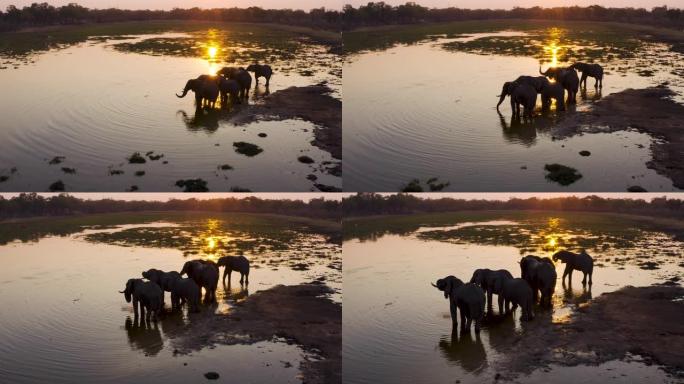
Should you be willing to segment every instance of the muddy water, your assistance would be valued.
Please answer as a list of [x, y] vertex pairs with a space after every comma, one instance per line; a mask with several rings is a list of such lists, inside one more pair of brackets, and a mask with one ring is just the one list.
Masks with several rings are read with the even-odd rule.
[[[632, 132], [601, 133], [554, 140], [553, 127], [566, 114], [586, 112], [593, 101], [628, 88], [643, 88], [667, 81], [676, 92], [684, 89], [681, 79], [681, 54], [670, 52], [667, 44], [645, 43], [637, 48], [645, 54], [630, 58], [627, 49], [597, 59], [607, 70], [602, 91], [597, 93], [590, 78], [587, 93], [578, 95], [578, 104], [564, 113], [553, 111], [530, 122], [518, 122], [512, 119], [508, 100], [500, 106], [501, 115], [495, 110], [502, 84], [523, 75], [537, 75], [540, 63], [546, 68], [553, 62], [562, 65], [577, 58], [568, 52], [612, 47], [613, 42], [583, 40], [580, 48], [575, 41], [554, 37], [559, 46], [567, 45], [563, 54], [544, 45], [549, 42], [533, 40], [526, 49], [531, 52], [505, 51], [507, 41], [470, 46], [465, 44], [479, 39], [512, 38], [512, 32], [474, 34], [453, 38], [434, 36], [419, 43], [350, 55], [344, 67], [345, 108], [343, 112], [345, 171], [345, 188], [351, 191], [398, 191], [414, 179], [426, 180], [434, 176], [452, 184], [444, 190], [463, 191], [567, 191], [625, 191], [628, 186], [640, 185], [650, 191], [670, 191], [675, 189], [669, 179], [645, 167], [651, 156], [649, 146], [655, 139], [647, 134]], [[577, 169], [584, 177], [567, 187], [545, 180], [544, 164], [560, 163]], [[592, 152], [588, 158], [578, 155], [583, 149]]]
[[[140, 277], [141, 271], [154, 267], [165, 270], [179, 270], [187, 258], [180, 249], [115, 245], [93, 239], [89, 235], [145, 228], [153, 231], [182, 223], [161, 222], [148, 225], [125, 225], [110, 229], [94, 229], [59, 237], [51, 236], [27, 243], [12, 242], [0, 248], [5, 266], [0, 273], [0, 294], [3, 310], [0, 319], [3, 337], [0, 347], [0, 381], [17, 383], [54, 382], [143, 382], [166, 383], [199, 382], [207, 371], [217, 371], [223, 379], [259, 383], [301, 383], [300, 361], [319, 359], [316, 355], [305, 351], [296, 344], [275, 338], [270, 341], [247, 344], [207, 346], [193, 350], [188, 354], [178, 352], [184, 331], [208, 316], [230, 312], [235, 303], [254, 293], [281, 284], [300, 284], [326, 275], [330, 287], [341, 288], [341, 273], [333, 269], [313, 266], [305, 271], [295, 270], [284, 262], [270, 262], [266, 255], [250, 256], [255, 267], [251, 272], [249, 288], [242, 287], [234, 280], [232, 286], [219, 286], [217, 293], [218, 304], [203, 307], [200, 314], [181, 312], [164, 314], [157, 325], [135, 322], [131, 307], [118, 292], [129, 277]], [[330, 252], [325, 242], [312, 238], [292, 245], [313, 244], [306, 252]], [[204, 252], [199, 252], [195, 257], [211, 258]]]
[[[93, 39], [51, 50], [34, 52], [27, 58], [0, 54], [1, 60], [7, 60], [0, 71], [0, 82], [14, 91], [0, 102], [0, 137], [0, 174], [12, 176], [0, 185], [2, 191], [46, 191], [53, 182], [62, 180], [67, 191], [123, 191], [135, 186], [141, 191], [159, 191], [180, 190], [175, 184], [177, 180], [203, 178], [211, 191], [226, 191], [237, 188], [259, 191], [308, 191], [315, 187], [306, 175], [317, 175], [318, 183], [340, 187], [342, 179], [330, 175], [317, 167], [322, 161], [334, 161], [330, 154], [312, 145], [314, 125], [302, 120], [270, 121], [237, 126], [228, 121], [235, 112], [215, 111], [196, 113], [192, 92], [181, 100], [174, 95], [182, 90], [187, 80], [204, 73], [212, 73], [224, 65], [223, 58], [206, 56], [206, 47], [198, 45], [197, 52], [173, 51], [154, 45], [144, 51], [135, 50], [138, 45], [159, 39], [186, 44], [189, 38], [210, 39], [202, 34], [165, 33], [157, 35], [143, 35]], [[262, 83], [250, 92], [250, 104], [258, 103], [263, 96], [291, 86], [306, 86], [324, 81], [339, 92], [339, 76], [331, 71], [340, 65], [319, 45], [302, 43], [296, 54], [304, 56], [318, 53], [327, 66], [312, 62], [305, 76], [287, 66], [287, 61], [274, 57], [270, 60], [276, 71], [268, 89]], [[265, 151], [250, 158], [234, 151], [233, 143], [242, 141], [255, 144]], [[133, 152], [150, 153], [164, 156], [157, 161], [147, 158], [146, 164], [129, 164], [127, 159]], [[297, 158], [304, 154], [317, 161], [310, 165], [300, 163]], [[65, 157], [60, 164], [49, 164], [57, 156]], [[233, 166], [232, 170], [220, 170], [216, 167], [226, 164]], [[243, 54], [242, 60], [234, 64], [244, 66], [248, 55]], [[75, 173], [66, 173], [62, 167], [75, 169]], [[217, 46], [219, 57], [225, 47]], [[144, 175], [136, 177], [136, 171], [145, 171]], [[246, 104], [236, 109], [249, 109]]]
[[[528, 242], [515, 245], [493, 245], [500, 240], [469, 241], [462, 238], [435, 240], [425, 238], [424, 234], [453, 231], [454, 226], [438, 228], [420, 227], [405, 235], [387, 234], [371, 240], [348, 239], [343, 245], [344, 258], [345, 306], [343, 317], [343, 350], [345, 383], [383, 383], [442, 382], [480, 383], [494, 380], [500, 362], [506, 359], [505, 350], [510, 350], [511, 339], [517, 335], [535, 337], [526, 333], [526, 323], [520, 323], [518, 311], [514, 317], [496, 318], [485, 321], [479, 338], [474, 332], [462, 336], [452, 335], [448, 301], [429, 283], [451, 274], [468, 281], [476, 268], [508, 269], [515, 277], [520, 275], [518, 263], [523, 248], [529, 246]], [[553, 302], [553, 310], [536, 309], [535, 322], [566, 322], [575, 307], [587, 302], [592, 298], [627, 285], [642, 286], [653, 284], [673, 275], [682, 277], [684, 271], [681, 265], [681, 245], [666, 234], [645, 232], [641, 243], [614, 245], [602, 252], [590, 252], [596, 259], [592, 290], [582, 289], [580, 274], [574, 273], [574, 284], [570, 287], [557, 281]], [[578, 378], [587, 383], [628, 382], [620, 372], [631, 372], [648, 382], [667, 382], [668, 376], [655, 366], [647, 366], [636, 357], [623, 361], [614, 361], [593, 367], [582, 366], [570, 367], [557, 366], [534, 370], [531, 375], [520, 375], [517, 380], [525, 383], [548, 382], [577, 382]], [[461, 229], [486, 227], [493, 231], [511, 226], [510, 220], [473, 223], [453, 223]], [[638, 265], [639, 256], [645, 253], [660, 263], [658, 270], [643, 270]], [[550, 256], [554, 250], [529, 252], [542, 256]], [[563, 266], [557, 263], [556, 270], [562, 277]], [[555, 230], [556, 236], [566, 235], [563, 230]], [[495, 304], [494, 313], [499, 313]]]

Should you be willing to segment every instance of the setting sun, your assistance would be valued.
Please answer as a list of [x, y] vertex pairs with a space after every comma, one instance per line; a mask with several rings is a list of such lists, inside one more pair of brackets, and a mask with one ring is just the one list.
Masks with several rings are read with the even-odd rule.
[[219, 48], [212, 46], [208, 48], [208, 55], [210, 59], [214, 59], [216, 56]]

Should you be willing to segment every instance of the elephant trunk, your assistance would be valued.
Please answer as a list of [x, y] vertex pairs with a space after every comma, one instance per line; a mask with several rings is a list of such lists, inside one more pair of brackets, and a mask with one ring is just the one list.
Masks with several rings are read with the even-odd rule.
[[542, 67], [540, 65], [539, 69], [539, 73], [542, 75], [546, 76], [546, 73], [542, 71]]
[[182, 98], [185, 97], [188, 91], [188, 88], [185, 88], [182, 92], [182, 94], [180, 95], [176, 94], [176, 95], [178, 98]]
[[500, 96], [499, 94], [499, 100], [496, 106], [497, 112], [499, 109], [499, 107], [503, 102], [505, 99], [506, 95], [507, 94], [502, 92]]

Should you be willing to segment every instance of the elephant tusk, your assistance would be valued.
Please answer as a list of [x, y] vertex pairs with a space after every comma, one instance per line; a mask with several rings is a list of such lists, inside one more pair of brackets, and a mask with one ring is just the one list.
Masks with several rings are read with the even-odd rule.
[[431, 282], [432, 283], [430, 283], [433, 287], [438, 288], [436, 284], [435, 286], [435, 284]]
[[120, 293], [125, 293], [125, 291], [117, 291]]

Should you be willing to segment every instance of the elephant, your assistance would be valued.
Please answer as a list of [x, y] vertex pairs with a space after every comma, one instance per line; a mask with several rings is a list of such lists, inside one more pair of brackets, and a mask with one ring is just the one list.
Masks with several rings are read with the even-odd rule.
[[[143, 271], [142, 276], [148, 280], [158, 285], [164, 291], [171, 291], [164, 289], [162, 284], [162, 280], [168, 278], [181, 278], [180, 274], [175, 271], [165, 272], [161, 270], [155, 269], [150, 269], [147, 271]], [[164, 294], [162, 291], [162, 308], [164, 305]]]
[[521, 270], [521, 277], [532, 287], [534, 303], [541, 293], [540, 305], [551, 307], [551, 300], [555, 287], [557, 276], [553, 262], [548, 258], [541, 258], [533, 255], [529, 255], [522, 258], [519, 263]]
[[542, 111], [547, 111], [550, 107], [551, 103], [551, 99], [555, 99], [556, 103], [556, 111], [565, 111], [565, 90], [562, 85], [556, 82], [557, 83], [548, 83], [543, 87], [541, 92], [542, 106]]
[[203, 260], [193, 260], [185, 263], [180, 273], [182, 275], [187, 274], [192, 279], [193, 279], [198, 286], [205, 289], [205, 296], [204, 298], [205, 302], [216, 301], [216, 291], [218, 282], [219, 274], [218, 268], [215, 263]]
[[584, 83], [584, 87], [586, 90], [586, 83], [587, 77], [591, 77], [595, 79], [595, 88], [602, 88], [602, 83], [604, 72], [602, 66], [598, 64], [593, 64], [580, 62], [576, 62], [569, 67], [582, 73], [580, 84], [580, 88]]
[[237, 81], [240, 87], [239, 92], [239, 96], [241, 99], [245, 99], [249, 96], [249, 91], [251, 88], [251, 76], [248, 71], [241, 67], [240, 68], [230, 67], [224, 67], [217, 72], [217, 74], [226, 78]]
[[481, 326], [481, 320], [483, 319], [485, 310], [485, 296], [484, 292], [480, 287], [473, 283], [464, 283], [459, 279], [453, 276], [448, 276], [437, 281], [431, 285], [444, 292], [444, 297], [450, 300], [450, 308], [452, 324], [455, 328], [457, 324], [457, 310], [460, 311], [461, 323], [461, 331], [470, 330], [473, 319], [475, 323], [475, 332], [479, 334]]
[[478, 285], [486, 292], [487, 298], [487, 306], [491, 312], [493, 304], [492, 299], [493, 294], [497, 294], [498, 298], [498, 303], [499, 313], [502, 315], [504, 307], [504, 298], [501, 296], [503, 284], [506, 280], [514, 278], [513, 277], [510, 272], [504, 269], [497, 270], [483, 269], [476, 269], [471, 278], [470, 282]]
[[511, 303], [514, 311], [520, 305], [522, 312], [521, 321], [532, 320], [534, 316], [532, 309], [534, 302], [533, 291], [527, 281], [521, 278], [511, 278], [502, 282], [502, 292], [500, 295], [505, 301], [506, 313], [509, 309], [509, 305]]
[[536, 89], [537, 93], [541, 93], [545, 86], [549, 85], [549, 80], [544, 76], [527, 76], [523, 75], [518, 77], [514, 82], [522, 84], [526, 84], [530, 85]]
[[183, 90], [181, 95], [176, 94], [177, 97], [181, 98], [185, 97], [188, 91], [192, 90], [195, 94], [196, 105], [198, 109], [207, 106], [213, 109], [216, 101], [219, 95], [219, 88], [216, 78], [208, 75], [202, 75], [197, 78], [188, 80]]
[[218, 82], [220, 93], [221, 106], [228, 106], [228, 97], [230, 97], [230, 101], [231, 105], [240, 104], [241, 102], [240, 95], [240, 86], [236, 80], [229, 79], [219, 76], [218, 78]]
[[240, 281], [241, 286], [244, 279], [246, 285], [249, 285], [249, 279], [250, 263], [248, 259], [241, 255], [239, 256], [225, 256], [218, 259], [217, 265], [225, 267], [222, 279], [222, 281], [225, 285], [226, 274], [228, 277], [228, 283], [230, 286], [231, 279], [231, 275], [232, 271], [239, 271], [241, 276]]
[[259, 77], [264, 77], [266, 80], [266, 87], [268, 87], [270, 83], [270, 79], [273, 72], [270, 65], [261, 65], [256, 63], [248, 66], [246, 70], [249, 72], [253, 72], [256, 83], [258, 85]]
[[593, 265], [593, 258], [584, 251], [582, 251], [578, 254], [564, 250], [556, 252], [553, 256], [554, 261], [560, 260], [566, 264], [562, 279], [563, 283], [566, 276], [568, 276], [569, 284], [571, 284], [572, 273], [574, 269], [583, 272], [583, 277], [582, 284], [585, 285], [587, 281], [587, 275], [589, 278], [589, 285], [592, 285]]
[[156, 323], [159, 314], [162, 308], [162, 303], [163, 291], [158, 285], [150, 281], [145, 281], [141, 279], [132, 278], [127, 281], [126, 286], [124, 291], [119, 291], [119, 293], [123, 293], [127, 303], [133, 302], [134, 314], [137, 319], [138, 315], [138, 305], [140, 308], [140, 316], [145, 318], [145, 310], [147, 310], [147, 315], [146, 319], [149, 320], [150, 315], [153, 314], [153, 318]]
[[539, 73], [554, 80], [562, 85], [564, 89], [568, 91], [567, 103], [576, 103], [576, 98], [579, 87], [579, 78], [576, 71], [572, 68], [568, 67], [569, 68], [550, 67], [543, 73], [540, 66]]
[[500, 98], [496, 108], [498, 112], [500, 104], [504, 101], [506, 96], [510, 96], [511, 100], [511, 108], [514, 116], [520, 116], [520, 105], [523, 105], [524, 109], [524, 116], [532, 118], [534, 108], [536, 104], [537, 92], [534, 87], [525, 83], [507, 82], [503, 85], [501, 94], [497, 96]]
[[189, 312], [199, 312], [199, 305], [201, 298], [201, 289], [195, 281], [191, 278], [183, 278], [179, 276], [177, 278], [171, 277], [165, 277], [162, 284], [164, 290], [171, 292], [172, 308], [179, 308], [182, 304], [187, 302], [189, 307]]

